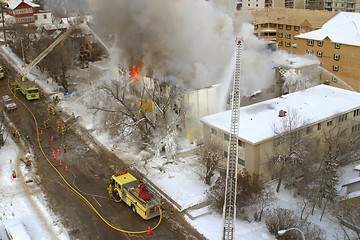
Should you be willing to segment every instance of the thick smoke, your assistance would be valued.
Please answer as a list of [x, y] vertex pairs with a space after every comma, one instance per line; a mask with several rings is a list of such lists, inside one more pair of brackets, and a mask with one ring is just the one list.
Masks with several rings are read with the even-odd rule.
[[143, 65], [142, 74], [151, 75], [158, 79], [178, 83], [190, 88], [200, 88], [221, 82], [221, 77], [235, 49], [234, 38], [234, 21], [235, 1], [216, 1], [210, 2], [203, 0], [179, 0], [175, 1], [163, 0], [109, 0], [99, 4], [95, 21], [97, 28], [115, 35], [114, 42], [119, 51], [117, 64], [122, 66]]

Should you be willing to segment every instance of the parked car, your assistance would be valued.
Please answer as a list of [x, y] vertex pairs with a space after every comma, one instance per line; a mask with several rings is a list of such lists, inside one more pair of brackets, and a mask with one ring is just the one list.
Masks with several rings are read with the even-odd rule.
[[11, 240], [31, 240], [31, 238], [26, 228], [26, 227], [21, 220], [17, 219], [9, 219], [4, 222], [4, 226], [7, 237]]
[[2, 105], [6, 111], [10, 111], [16, 109], [17, 107], [16, 103], [13, 100], [9, 95], [4, 95], [3, 97], [2, 95], [1, 102]]

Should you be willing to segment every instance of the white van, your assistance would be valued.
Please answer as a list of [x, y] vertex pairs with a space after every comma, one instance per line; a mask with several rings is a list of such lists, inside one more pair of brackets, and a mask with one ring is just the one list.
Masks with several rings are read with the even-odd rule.
[[25, 226], [19, 219], [9, 219], [4, 222], [5, 231], [7, 236], [10, 240], [31, 240], [31, 239]]

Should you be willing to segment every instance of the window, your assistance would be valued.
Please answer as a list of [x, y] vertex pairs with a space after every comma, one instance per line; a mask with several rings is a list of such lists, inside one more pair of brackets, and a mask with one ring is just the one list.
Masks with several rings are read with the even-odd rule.
[[340, 44], [339, 43], [335, 43], [335, 49], [340, 49]]
[[274, 139], [273, 144], [274, 147], [279, 145], [283, 143], [284, 139], [282, 137], [278, 137]]
[[283, 29], [283, 24], [278, 24], [278, 28], [281, 29]]
[[307, 40], [307, 45], [309, 46], [313, 46], [314, 45], [314, 41], [310, 39]]
[[280, 40], [278, 43], [278, 46], [282, 46], [283, 44], [282, 40], [281, 42]]
[[318, 41], [318, 46], [321, 46], [319, 47], [323, 46], [323, 41]]
[[211, 128], [211, 134], [216, 135], [217, 135], [218, 132], [217, 129]]
[[348, 114], [346, 113], [339, 116], [339, 122], [340, 122], [344, 121], [348, 119]]
[[282, 32], [278, 32], [278, 37], [281, 38], [283, 37], [283, 33]]
[[322, 129], [322, 125], [323, 124], [319, 123], [317, 125], [317, 130], [321, 130]]
[[254, 26], [254, 30], [258, 29], [258, 24], [257, 24], [255, 25]]
[[352, 126], [352, 132], [355, 132], [360, 130], [360, 124], [359, 124]]
[[34, 20], [38, 20], [38, 16], [36, 15], [34, 15]]
[[250, 3], [248, 3], [249, 8], [250, 7]]
[[244, 160], [240, 158], [238, 158], [238, 164], [239, 164], [243, 166], [245, 166], [245, 160]]
[[286, 30], [291, 30], [291, 25], [286, 25]]
[[291, 46], [291, 42], [287, 42], [285, 43], [286, 47], [290, 47]]
[[321, 58], [322, 56], [322, 52], [318, 51], [317, 52], [317, 57]]
[[258, 4], [256, 4], [256, 7], [258, 7]]
[[245, 142], [244, 142], [239, 139], [238, 140], [238, 146], [241, 146], [239, 147], [245, 148]]
[[224, 140], [229, 141], [230, 139], [230, 138], [229, 134], [224, 133]]
[[332, 126], [333, 121], [331, 120], [333, 119], [327, 121], [327, 126]]
[[336, 54], [334, 54], [334, 60], [339, 61], [340, 59], [340, 55]]
[[332, 81], [336, 83], [337, 81], [338, 83], [338, 79], [337, 78], [333, 76], [332, 79]]
[[43, 17], [45, 19], [47, 19], [47, 14], [44, 14]]
[[262, 29], [263, 28], [267, 28], [268, 26], [267, 22], [266, 24], [261, 24]]
[[360, 109], [356, 109], [355, 111], [354, 109], [354, 117], [359, 116], [360, 112]]
[[298, 26], [294, 26], [294, 30], [297, 31], [301, 30], [300, 29], [300, 27]]
[[307, 131], [306, 129], [307, 134], [309, 134], [313, 132], [313, 126], [311, 126], [307, 127]]
[[297, 36], [295, 34], [293, 38], [295, 39], [293, 40], [297, 40]]
[[306, 54], [310, 56], [313, 56], [314, 55], [314, 51], [312, 50], [306, 50]]
[[287, 33], [286, 34], [286, 38], [291, 39], [291, 34]]
[[268, 25], [272, 28], [276, 28], [277, 26], [277, 24], [271, 23]]
[[337, 71], [336, 72], [339, 70], [339, 66], [333, 65], [333, 71]]

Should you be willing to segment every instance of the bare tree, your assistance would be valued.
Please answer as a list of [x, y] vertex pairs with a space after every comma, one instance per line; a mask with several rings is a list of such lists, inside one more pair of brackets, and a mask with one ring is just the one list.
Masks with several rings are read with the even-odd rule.
[[204, 176], [205, 182], [206, 184], [210, 185], [211, 181], [211, 177], [212, 178], [217, 167], [220, 159], [221, 153], [221, 143], [215, 139], [213, 137], [208, 144], [204, 145], [200, 148], [200, 160], [202, 164], [206, 167], [205, 178]]
[[175, 140], [179, 133], [184, 119], [184, 108], [181, 100], [182, 90], [173, 85], [155, 80], [138, 81], [129, 76], [129, 74], [125, 73], [120, 79], [113, 80], [101, 87], [102, 92], [105, 93], [104, 97], [107, 101], [94, 103], [88, 108], [104, 112], [108, 116], [107, 120], [114, 119], [112, 123], [117, 125], [119, 129], [115, 132], [121, 132], [125, 135], [138, 142], [142, 142], [146, 146], [151, 145], [155, 152], [167, 151], [171, 151], [176, 147]]
[[12, 41], [10, 45], [13, 51], [18, 57], [22, 59], [27, 63], [29, 63], [29, 59], [32, 59], [34, 56], [31, 55], [31, 50], [33, 47], [33, 43], [36, 39], [37, 26], [33, 25], [12, 24], [8, 28], [7, 32], [11, 33], [8, 35]]
[[279, 127], [275, 125], [273, 129], [276, 135], [276, 140], [274, 141], [278, 143], [275, 149], [279, 151], [279, 153], [274, 155], [273, 160], [272, 158], [273, 163], [280, 166], [278, 185], [277, 186], [276, 191], [279, 192], [282, 181], [285, 175], [289, 169], [290, 165], [295, 165], [304, 160], [306, 152], [306, 148], [305, 142], [302, 137], [302, 129], [306, 124], [295, 110], [291, 110], [281, 119]]

